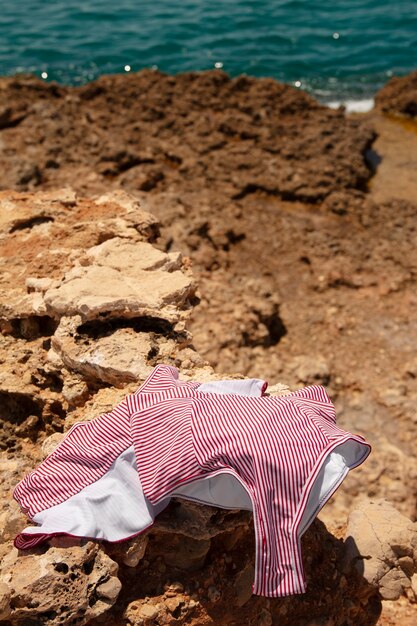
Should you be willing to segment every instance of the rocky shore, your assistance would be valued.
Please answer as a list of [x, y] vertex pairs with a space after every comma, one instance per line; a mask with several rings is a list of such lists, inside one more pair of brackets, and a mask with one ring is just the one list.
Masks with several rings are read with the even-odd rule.
[[[329, 110], [302, 92], [269, 79], [229, 78], [221, 71], [171, 76], [145, 70], [137, 74], [104, 77], [86, 86], [72, 89], [25, 77], [0, 79], [0, 294], [0, 442], [2, 475], [0, 509], [0, 618], [7, 624], [112, 624], [123, 626], [162, 624], [274, 625], [414, 624], [417, 616], [417, 448], [416, 274], [417, 262], [415, 226], [417, 187], [413, 174], [417, 159], [415, 76], [391, 81], [376, 97], [376, 109], [367, 115], [347, 117], [342, 110]], [[175, 502], [144, 537], [116, 546], [80, 543], [17, 554], [11, 539], [28, 523], [11, 498], [12, 486], [51, 451], [74, 422], [89, 419], [115, 405], [161, 362], [177, 365], [184, 377], [207, 380], [224, 376], [255, 376], [296, 387], [317, 382], [327, 385], [342, 426], [361, 433], [374, 445], [371, 458], [351, 475], [303, 538], [309, 592], [303, 596], [273, 600], [250, 596], [254, 549], [250, 515]]]

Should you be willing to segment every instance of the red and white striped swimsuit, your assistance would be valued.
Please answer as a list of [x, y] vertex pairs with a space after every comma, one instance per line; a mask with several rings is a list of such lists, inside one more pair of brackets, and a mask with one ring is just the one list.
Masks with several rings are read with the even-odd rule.
[[[343, 431], [336, 426], [334, 408], [324, 388], [313, 385], [283, 397], [226, 395], [199, 391], [199, 383], [179, 381], [177, 369], [162, 365], [156, 367], [139, 390], [128, 397], [112, 412], [73, 427], [59, 447], [33, 472], [16, 487], [14, 496], [31, 517], [66, 501], [104, 475], [123, 451], [133, 445], [140, 482], [145, 497], [155, 507], [180, 490], [186, 491], [187, 485], [226, 473], [232, 475], [250, 496], [254, 516], [256, 540], [256, 569], [253, 592], [260, 595], [279, 596], [305, 592], [305, 587], [300, 542], [300, 537], [319, 510], [339, 485], [349, 469], [361, 463], [369, 453], [371, 447], [359, 436]], [[16, 538], [17, 547], [28, 548], [46, 539], [49, 535], [24, 533]], [[328, 486], [318, 497], [318, 483]]]

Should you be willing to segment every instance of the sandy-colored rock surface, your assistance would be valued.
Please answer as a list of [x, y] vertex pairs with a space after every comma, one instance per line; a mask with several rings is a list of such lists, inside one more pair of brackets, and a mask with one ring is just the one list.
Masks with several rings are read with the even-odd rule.
[[372, 122], [379, 135], [373, 145], [373, 157], [378, 169], [378, 175], [369, 182], [373, 200], [378, 203], [390, 200], [402, 200], [406, 203], [417, 197], [417, 182], [415, 174], [417, 166], [417, 121], [392, 114], [381, 115], [372, 113]]
[[15, 548], [3, 560], [0, 570], [1, 584], [0, 592], [5, 589], [9, 599], [9, 612], [8, 619], [14, 623], [25, 624], [35, 623], [57, 625], [74, 623], [79, 624], [86, 624], [106, 611], [114, 604], [122, 586], [117, 576], [118, 565], [99, 549], [98, 545], [89, 542], [82, 546], [50, 547], [45, 553], [38, 551], [32, 554], [20, 555]]
[[[378, 587], [352, 571], [346, 576], [344, 572], [344, 546], [317, 521], [304, 538], [309, 596], [272, 601], [251, 596], [255, 548], [251, 515], [246, 512], [218, 510], [191, 503], [174, 502], [159, 516], [154, 526], [145, 534], [124, 543], [103, 545], [53, 538], [50, 547], [20, 553], [12, 547], [13, 537], [29, 523], [11, 498], [11, 490], [18, 480], [56, 447], [68, 429], [79, 420], [87, 420], [109, 410], [146, 377], [156, 362], [169, 362], [182, 368], [183, 376], [206, 380], [219, 378], [190, 345], [190, 336], [185, 326], [193, 305], [194, 281], [187, 266], [178, 254], [161, 252], [132, 232], [132, 239], [114, 237], [92, 247], [88, 234], [87, 214], [84, 220], [84, 244], [68, 251], [68, 264], [56, 264], [48, 277], [38, 270], [35, 248], [47, 257], [49, 237], [38, 239], [40, 233], [16, 231], [15, 249], [30, 248], [25, 278], [20, 279], [17, 261], [9, 264], [10, 272], [16, 272], [16, 280], [11, 280], [10, 289], [22, 298], [35, 292], [47, 312], [43, 321], [29, 306], [21, 318], [11, 305], [2, 311], [2, 352], [4, 359], [2, 373], [2, 439], [3, 451], [0, 509], [2, 567], [0, 571], [1, 615], [12, 624], [99, 624], [103, 613], [111, 624], [234, 624], [237, 610], [243, 623], [293, 623], [295, 614], [302, 624], [312, 612], [320, 622], [325, 615], [336, 624], [341, 607], [345, 607], [351, 624], [376, 618], [379, 611]], [[151, 294], [137, 282], [133, 301], [126, 301], [123, 309], [114, 298], [105, 317], [99, 307], [89, 309], [88, 314], [78, 305], [61, 309], [52, 307], [47, 295], [65, 285], [71, 263], [75, 269], [96, 268], [128, 273], [136, 271], [169, 278], [178, 274], [189, 287], [190, 299], [172, 298], [169, 321], [163, 306], [138, 312], [135, 302], [158, 298], [159, 278], [154, 281]], [[322, 382], [330, 376], [324, 360], [293, 359], [292, 367], [299, 382]], [[30, 215], [30, 205], [48, 204], [48, 194], [11, 194], [16, 204], [27, 202], [26, 215]], [[73, 198], [73, 211], [89, 210], [94, 201]], [[288, 389], [284, 384], [271, 385], [271, 393], [286, 393]], [[252, 333], [262, 333], [251, 318], [249, 325]], [[175, 280], [166, 282], [175, 294]], [[73, 302], [80, 302], [80, 295], [74, 290]], [[321, 585], [315, 579], [319, 562]], [[58, 212], [66, 207], [58, 200]], [[61, 249], [68, 249], [62, 236]], [[72, 236], [69, 216], [68, 239]], [[91, 233], [95, 228], [95, 221], [90, 222]]]
[[312, 201], [325, 197], [330, 191], [363, 186], [370, 175], [361, 155], [372, 141], [373, 133], [359, 122], [346, 120], [342, 112], [329, 110], [304, 93], [270, 79], [259, 80], [243, 76], [232, 80], [222, 71], [183, 74], [175, 78], [148, 70], [126, 76], [102, 77], [93, 84], [74, 89], [45, 83], [32, 77], [1, 79], [0, 108], [10, 108], [12, 123], [3, 123], [2, 137], [6, 150], [0, 159], [3, 188], [24, 188], [40, 185], [56, 188], [71, 179], [82, 192], [94, 192], [115, 186], [144, 192], [173, 190], [186, 187], [200, 207], [209, 199], [206, 181], [211, 181], [212, 192], [219, 186], [227, 189], [228, 198], [243, 198], [260, 190], [279, 197]]
[[349, 515], [345, 538], [346, 552], [345, 550], [346, 568], [354, 567], [369, 583], [379, 589], [379, 593], [384, 600], [397, 600], [401, 595], [405, 595], [413, 601], [417, 600], [417, 524], [400, 514], [389, 502], [382, 500], [364, 502]]
[[81, 375], [86, 379], [105, 382], [116, 385], [125, 383], [130, 380], [143, 380], [152, 370], [152, 355], [157, 349], [157, 344], [152, 339], [151, 333], [137, 333], [133, 328], [117, 328], [112, 332], [96, 339], [78, 330], [82, 325], [81, 317], [77, 315], [71, 318], [62, 318], [53, 338], [52, 347], [67, 367]]
[[47, 290], [44, 296], [46, 311], [53, 317], [80, 314], [84, 322], [99, 317], [122, 317], [125, 310], [133, 317], [160, 317], [170, 322], [178, 321], [176, 304], [182, 304], [194, 293], [189, 280], [179, 272], [174, 272], [168, 276], [166, 272], [156, 270], [151, 272], [137, 270], [131, 273], [103, 265], [85, 267], [76, 267], [67, 272], [59, 286]]
[[375, 100], [376, 107], [386, 113], [391, 113], [415, 117], [417, 116], [417, 70], [408, 75], [403, 77], [393, 77], [387, 83], [377, 94]]
[[[417, 384], [415, 304], [417, 191], [413, 174], [417, 151], [412, 125], [397, 121], [391, 114], [412, 115], [414, 77], [401, 85], [401, 103], [393, 102], [396, 88], [377, 99], [379, 111], [351, 118], [322, 106], [301, 92], [273, 81], [241, 77], [231, 80], [220, 71], [171, 77], [150, 71], [106, 78], [81, 88], [61, 87], [25, 77], [1, 79], [0, 106], [7, 112], [1, 116], [0, 193], [0, 380], [1, 556], [7, 565], [0, 586], [0, 615], [17, 622], [65, 623], [67, 613], [31, 606], [26, 600], [18, 601], [8, 582], [26, 557], [12, 556], [11, 539], [27, 522], [10, 500], [12, 486], [50, 451], [72, 424], [109, 410], [138, 385], [158, 361], [178, 366], [183, 376], [206, 380], [221, 376], [247, 375], [285, 382], [292, 388], [308, 384], [325, 384], [335, 402], [341, 426], [364, 434], [374, 446], [371, 458], [348, 478], [321, 515], [332, 533], [318, 520], [303, 538], [309, 592], [304, 596], [275, 600], [251, 597], [250, 584], [254, 550], [250, 516], [174, 503], [145, 537], [120, 546], [96, 546], [97, 556], [119, 564], [118, 573], [93, 583], [93, 597], [82, 593], [81, 610], [74, 623], [222, 625], [349, 624], [412, 625], [417, 621], [413, 574], [406, 547], [414, 541], [411, 529], [403, 540], [404, 556], [396, 553], [396, 528], [415, 528], [417, 485]], [[388, 499], [393, 526], [378, 525], [378, 540], [362, 544], [379, 504], [361, 504], [362, 499]], [[351, 542], [342, 540], [348, 514], [350, 533], [373, 573], [346, 566]], [[51, 594], [60, 594], [58, 582], [52, 582]]]

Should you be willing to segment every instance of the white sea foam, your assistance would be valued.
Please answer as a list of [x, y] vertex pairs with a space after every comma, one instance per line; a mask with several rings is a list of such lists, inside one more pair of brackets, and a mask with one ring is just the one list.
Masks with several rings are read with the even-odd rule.
[[373, 97], [368, 99], [355, 100], [335, 101], [327, 102], [326, 104], [329, 108], [338, 109], [341, 105], [345, 107], [347, 113], [357, 112], [360, 113], [364, 113], [370, 111], [374, 106], [374, 101]]

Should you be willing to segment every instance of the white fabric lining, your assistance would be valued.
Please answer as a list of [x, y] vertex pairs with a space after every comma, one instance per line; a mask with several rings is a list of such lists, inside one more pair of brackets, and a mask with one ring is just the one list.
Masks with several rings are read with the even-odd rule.
[[267, 385], [266, 381], [259, 379], [245, 379], [237, 380], [229, 379], [231, 380], [214, 381], [203, 383], [197, 388], [199, 392], [235, 395], [254, 396], [261, 396]]
[[354, 440], [350, 439], [338, 446], [325, 458], [318, 474], [310, 490], [305, 510], [301, 519], [298, 531], [299, 538], [305, 532], [319, 512], [339, 486], [349, 471], [361, 463], [369, 454], [369, 450], [365, 446]]
[[122, 453], [112, 465], [107, 473], [98, 480], [67, 500], [35, 515], [32, 520], [41, 526], [27, 528], [22, 533], [66, 533], [71, 535], [101, 539], [112, 541], [119, 541], [140, 532], [152, 524], [156, 515], [164, 509], [169, 502], [169, 498], [155, 506], [150, 503], [144, 495], [138, 475], [134, 450], [133, 445]]

